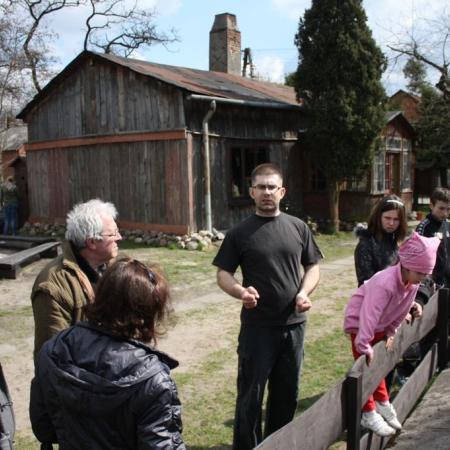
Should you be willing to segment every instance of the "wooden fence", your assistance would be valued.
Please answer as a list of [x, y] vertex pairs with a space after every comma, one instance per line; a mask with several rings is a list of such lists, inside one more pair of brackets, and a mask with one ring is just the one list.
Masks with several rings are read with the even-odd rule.
[[449, 289], [440, 289], [429, 301], [425, 307], [422, 318], [411, 325], [403, 324], [395, 337], [393, 351], [387, 353], [383, 341], [374, 346], [374, 363], [368, 368], [364, 355], [358, 359], [348, 373], [347, 377], [326, 393], [314, 404], [291, 422], [264, 440], [256, 449], [261, 450], [318, 450], [327, 449], [340, 438], [347, 429], [347, 450], [382, 450], [388, 442], [388, 438], [381, 438], [370, 432], [361, 438], [360, 425], [361, 408], [379, 383], [394, 367], [409, 346], [426, 336], [432, 329], [436, 328], [437, 340], [405, 385], [401, 389], [393, 402], [400, 421], [404, 421], [414, 406], [437, 369], [442, 370], [448, 365], [448, 345]]

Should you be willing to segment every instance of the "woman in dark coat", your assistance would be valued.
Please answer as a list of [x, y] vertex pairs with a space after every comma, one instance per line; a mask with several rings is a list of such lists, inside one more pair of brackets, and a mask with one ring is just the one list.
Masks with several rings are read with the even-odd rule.
[[374, 208], [369, 218], [367, 229], [357, 229], [356, 233], [359, 238], [354, 254], [355, 264], [358, 286], [362, 284], [377, 272], [396, 262], [397, 258], [398, 244], [406, 237], [407, 229], [407, 223], [405, 209], [403, 202], [395, 195], [390, 195], [381, 199]]
[[185, 449], [182, 439], [181, 408], [175, 384], [170, 376], [170, 370], [178, 365], [175, 360], [147, 345], [155, 341], [160, 332], [159, 327], [169, 312], [169, 299], [166, 281], [155, 268], [146, 266], [137, 260], [127, 258], [115, 262], [102, 277], [98, 285], [95, 302], [86, 307], [87, 322], [81, 322], [57, 335], [45, 344], [40, 353], [31, 389], [30, 414], [33, 430], [38, 440], [44, 443], [58, 443], [61, 450], [70, 449], [98, 450], [103, 449], [155, 449]]

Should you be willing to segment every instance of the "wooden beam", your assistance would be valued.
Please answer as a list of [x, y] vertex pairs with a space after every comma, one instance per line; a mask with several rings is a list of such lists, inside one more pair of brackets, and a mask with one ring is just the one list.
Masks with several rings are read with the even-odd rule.
[[360, 425], [361, 419], [362, 387], [362, 376], [361, 372], [350, 371], [345, 380], [345, 410], [347, 434], [347, 450], [360, 450], [360, 443], [361, 429]]
[[448, 364], [448, 352], [449, 320], [449, 290], [445, 288], [439, 289], [438, 306], [437, 328], [438, 336], [438, 366], [440, 371], [444, 370]]
[[34, 142], [25, 144], [25, 148], [26, 152], [53, 149], [57, 149], [75, 147], [89, 146], [101, 144], [126, 143], [149, 141], [172, 140], [182, 140], [186, 139], [186, 129], [177, 129], [175, 130], [168, 130], [133, 133], [121, 133], [112, 135], [92, 136], [44, 141]]

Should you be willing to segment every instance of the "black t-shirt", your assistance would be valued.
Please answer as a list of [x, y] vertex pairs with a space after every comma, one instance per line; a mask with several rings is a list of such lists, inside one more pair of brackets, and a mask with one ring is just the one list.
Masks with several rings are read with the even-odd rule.
[[274, 217], [264, 217], [254, 214], [231, 229], [227, 234], [215, 259], [213, 264], [226, 271], [234, 274], [239, 265], [242, 271], [244, 287], [253, 286], [258, 292], [260, 296], [257, 307], [252, 309], [242, 308], [241, 315], [242, 324], [261, 325], [283, 325], [303, 322], [306, 318], [305, 313], [298, 313], [295, 308], [295, 298], [300, 289], [302, 279], [301, 274], [301, 266], [306, 266], [318, 263], [322, 255], [307, 225], [298, 218], [282, 213]]

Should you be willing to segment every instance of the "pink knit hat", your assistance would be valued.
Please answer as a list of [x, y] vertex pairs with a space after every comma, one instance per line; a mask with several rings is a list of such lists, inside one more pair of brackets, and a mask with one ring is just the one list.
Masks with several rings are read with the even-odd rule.
[[437, 249], [440, 243], [439, 239], [434, 237], [428, 238], [420, 235], [416, 232], [413, 232], [409, 239], [408, 239], [399, 247], [399, 256], [401, 265], [407, 269], [422, 273], [431, 274], [435, 265]]

